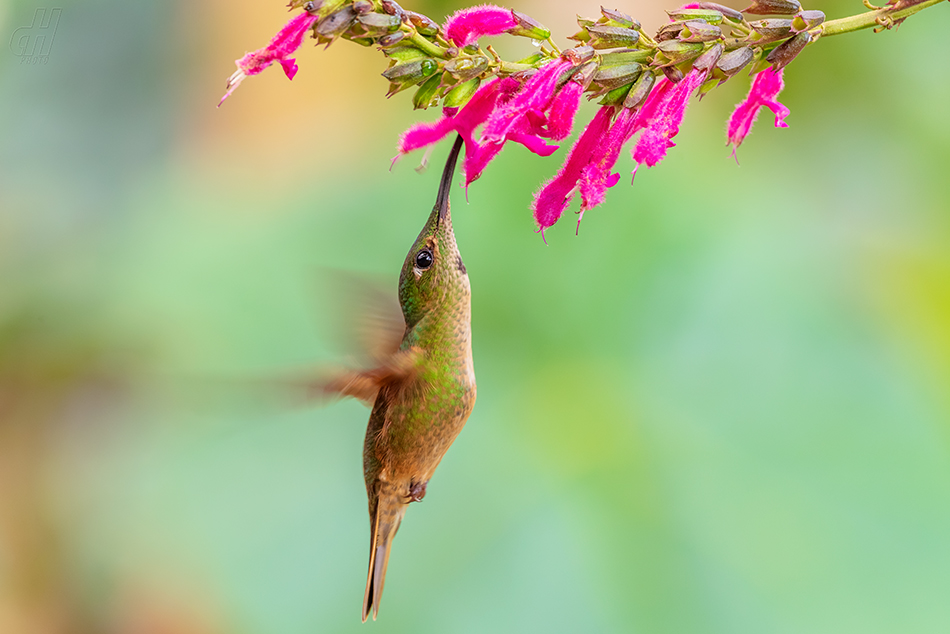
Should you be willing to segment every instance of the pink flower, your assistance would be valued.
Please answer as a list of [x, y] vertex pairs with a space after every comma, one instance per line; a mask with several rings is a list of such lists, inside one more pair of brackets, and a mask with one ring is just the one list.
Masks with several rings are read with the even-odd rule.
[[496, 6], [487, 4], [460, 10], [448, 18], [444, 26], [445, 37], [459, 47], [464, 47], [477, 41], [480, 37], [503, 34], [507, 32], [518, 24], [511, 10]]
[[579, 223], [585, 212], [603, 203], [605, 198], [606, 189], [616, 185], [620, 177], [620, 173], [612, 173], [612, 169], [616, 163], [623, 147], [637, 130], [638, 117], [637, 111], [624, 108], [611, 127], [606, 138], [597, 148], [591, 156], [588, 163], [583, 169], [579, 183], [582, 200]]
[[507, 103], [496, 109], [486, 123], [482, 140], [495, 143], [504, 143], [509, 132], [516, 130], [525, 131], [531, 129], [538, 130], [545, 120], [545, 113], [551, 106], [555, 93], [557, 82], [561, 74], [572, 66], [571, 61], [559, 60], [544, 65], [527, 81], [522, 89]]
[[294, 58], [289, 57], [300, 47], [307, 32], [317, 20], [317, 16], [304, 12], [291, 19], [274, 37], [266, 47], [247, 54], [236, 62], [238, 69], [228, 80], [226, 93], [218, 104], [219, 107], [241, 83], [246, 77], [258, 74], [275, 62], [279, 62], [288, 78], [292, 80], [298, 69]]
[[678, 84], [673, 84], [667, 79], [660, 80], [657, 87], [646, 101], [639, 117], [638, 126], [645, 128], [632, 152], [633, 159], [639, 165], [645, 164], [649, 167], [653, 167], [665, 157], [667, 150], [675, 145], [671, 140], [678, 133], [690, 96], [705, 80], [706, 72], [694, 68]]
[[573, 127], [574, 119], [579, 106], [581, 96], [584, 90], [583, 85], [575, 81], [569, 81], [557, 94], [553, 100], [547, 120], [548, 137], [554, 140], [561, 140], [569, 136]]
[[399, 154], [394, 160], [411, 151], [435, 144], [449, 134], [455, 132], [462, 136], [466, 146], [466, 160], [477, 151], [478, 145], [474, 137], [475, 130], [484, 123], [496, 107], [499, 101], [507, 101], [521, 86], [517, 80], [510, 78], [501, 79], [496, 77], [481, 86], [466, 105], [453, 114], [445, 110], [443, 118], [434, 123], [421, 123], [411, 126], [401, 137], [398, 146]]
[[543, 236], [543, 231], [557, 222], [577, 191], [577, 184], [585, 167], [607, 133], [615, 107], [605, 106], [600, 109], [582, 133], [572, 148], [560, 172], [536, 193], [532, 206], [534, 217]]
[[769, 67], [757, 74], [747, 97], [742, 103], [738, 104], [728, 123], [728, 143], [734, 146], [733, 154], [749, 133], [761, 107], [768, 107], [775, 115], [775, 127], [780, 128], [788, 127], [784, 120], [790, 113], [788, 108], [775, 100], [783, 88], [783, 70], [776, 71]]

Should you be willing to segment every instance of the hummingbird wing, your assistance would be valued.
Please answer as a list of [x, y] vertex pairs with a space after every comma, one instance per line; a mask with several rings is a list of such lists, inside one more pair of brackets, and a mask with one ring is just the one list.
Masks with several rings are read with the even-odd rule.
[[326, 272], [331, 284], [333, 313], [337, 318], [336, 329], [340, 335], [340, 340], [358, 356], [366, 360], [381, 364], [398, 351], [406, 330], [403, 314], [396, 297], [392, 290], [380, 280], [367, 275], [350, 271], [335, 270]]
[[405, 382], [414, 378], [422, 357], [422, 350], [416, 346], [396, 353], [390, 355], [378, 366], [365, 370], [341, 370], [324, 378], [324, 380], [313, 383], [311, 392], [325, 397], [355, 397], [370, 406], [374, 404], [379, 390], [384, 384]]

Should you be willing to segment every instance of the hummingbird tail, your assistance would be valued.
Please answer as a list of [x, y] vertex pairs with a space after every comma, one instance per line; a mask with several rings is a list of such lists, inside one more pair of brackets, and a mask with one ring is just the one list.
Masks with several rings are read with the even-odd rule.
[[371, 544], [368, 575], [363, 606], [362, 619], [364, 623], [372, 612], [373, 620], [376, 620], [383, 591], [391, 544], [395, 536], [407, 506], [398, 496], [390, 494], [384, 494], [377, 498], [376, 506], [371, 519]]

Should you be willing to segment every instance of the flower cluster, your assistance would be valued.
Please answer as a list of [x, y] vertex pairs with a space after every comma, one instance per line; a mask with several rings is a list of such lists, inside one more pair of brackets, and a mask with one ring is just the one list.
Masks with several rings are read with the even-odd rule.
[[[787, 127], [788, 109], [776, 100], [784, 85], [783, 70], [803, 49], [821, 36], [877, 25], [887, 28], [937, 0], [891, 4], [863, 16], [826, 23], [822, 12], [802, 10], [798, 0], [755, 0], [742, 12], [711, 2], [694, 2], [669, 12], [670, 20], [651, 37], [645, 34], [636, 20], [618, 11], [602, 9], [599, 19], [578, 18], [580, 30], [571, 37], [578, 44], [562, 53], [550, 40], [550, 31], [528, 15], [490, 4], [459, 10], [441, 25], [424, 15], [403, 9], [393, 0], [291, 0], [291, 9], [302, 9], [266, 46], [235, 61], [239, 69], [229, 78], [225, 100], [243, 80], [278, 62], [290, 80], [298, 72], [294, 56], [309, 32], [316, 41], [328, 45], [340, 38], [379, 47], [391, 62], [383, 75], [390, 83], [389, 96], [414, 87], [413, 106], [423, 109], [442, 104], [442, 118], [410, 127], [399, 140], [397, 158], [415, 150], [429, 148], [452, 132], [461, 136], [465, 144], [465, 188], [477, 179], [510, 140], [541, 156], [549, 156], [559, 148], [549, 143], [569, 137], [582, 95], [600, 99], [601, 106], [572, 147], [558, 173], [537, 191], [531, 209], [540, 232], [556, 223], [574, 198], [580, 193], [580, 215], [604, 202], [606, 191], [621, 179], [614, 169], [625, 146], [630, 144], [634, 175], [640, 166], [653, 167], [665, 158], [675, 139], [691, 97], [704, 95], [748, 66], [754, 78], [747, 98], [737, 106], [727, 125], [727, 142], [736, 150], [748, 135], [762, 106], [775, 114], [775, 127]], [[505, 34], [527, 37], [540, 44], [540, 50], [516, 63], [501, 59], [490, 45], [482, 49], [481, 38]], [[767, 17], [749, 21], [744, 14]]]

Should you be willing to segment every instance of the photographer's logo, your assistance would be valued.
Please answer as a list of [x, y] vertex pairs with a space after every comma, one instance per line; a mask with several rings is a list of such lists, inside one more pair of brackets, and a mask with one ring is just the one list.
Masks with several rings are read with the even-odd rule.
[[62, 12], [62, 8], [54, 8], [50, 9], [38, 8], [35, 12], [31, 26], [23, 26], [14, 30], [10, 42], [10, 48], [13, 53], [20, 58], [20, 64], [46, 64], [49, 60], [49, 56], [60, 17]]

